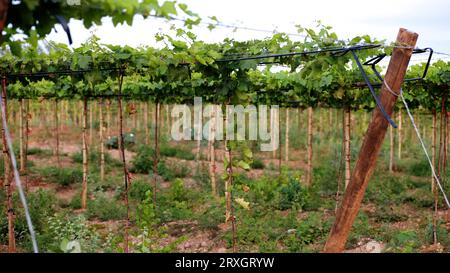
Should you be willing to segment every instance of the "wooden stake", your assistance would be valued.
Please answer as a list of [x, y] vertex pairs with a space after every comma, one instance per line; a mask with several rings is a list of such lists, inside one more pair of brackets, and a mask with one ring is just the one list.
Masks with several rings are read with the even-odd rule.
[[393, 127], [391, 126], [389, 126], [389, 133], [390, 145], [389, 162], [389, 172], [392, 173], [393, 173], [394, 169], [394, 136]]
[[83, 168], [82, 188], [81, 195], [81, 206], [84, 211], [87, 207], [87, 187], [88, 171], [87, 138], [87, 99], [83, 100], [82, 122], [82, 146]]
[[346, 189], [350, 181], [351, 175], [351, 149], [350, 151], [351, 143], [351, 111], [349, 107], [345, 107], [343, 116], [344, 122], [344, 147], [345, 169], [345, 187]]
[[313, 109], [312, 107], [308, 107], [308, 127], [307, 148], [307, 169], [306, 182], [307, 186], [312, 186], [313, 168], [312, 164], [313, 154]]
[[398, 159], [400, 160], [402, 157], [402, 113], [400, 108], [398, 111], [398, 125], [397, 132], [398, 150]]
[[104, 137], [104, 116], [103, 112], [104, 104], [104, 100], [100, 98], [99, 105], [99, 129], [100, 149], [100, 179], [103, 183], [105, 176], [105, 156]]
[[[13, 203], [13, 189], [11, 184], [13, 177], [11, 162], [10, 153], [8, 149], [7, 144], [5, 132], [5, 127], [1, 126], [3, 149], [4, 171], [4, 184], [6, 196], [7, 213], [8, 223], [8, 252], [12, 253], [16, 252], [15, 229], [15, 224], [14, 226], [15, 218]], [[6, 84], [6, 78], [2, 78], [2, 94], [1, 92], [2, 99], [2, 103], [1, 107], [4, 108], [5, 116], [6, 121], [8, 116], [7, 109]]]
[[55, 147], [54, 156], [56, 156], [57, 160], [57, 164], [60, 169], [61, 167], [60, 159], [59, 146], [59, 141], [60, 143], [59, 137], [60, 139], [59, 132], [59, 128], [58, 109], [58, 102], [55, 98], [54, 105], [54, 113], [55, 139], [56, 140]]
[[155, 156], [153, 164], [153, 199], [154, 205], [156, 208], [156, 200], [157, 182], [159, 154], [159, 131], [160, 111], [160, 104], [158, 101], [155, 106], [155, 116], [154, 114], [155, 119], [154, 138]]
[[[371, 123], [370, 123], [353, 172], [350, 183], [347, 188], [340, 208], [337, 213], [335, 221], [324, 249], [324, 252], [340, 252], [344, 250], [347, 239], [354, 221], [357, 215], [366, 189], [370, 178], [374, 170], [379, 152], [387, 130], [388, 123], [378, 107], [374, 110]], [[385, 81], [393, 91], [398, 94], [402, 84], [412, 52], [418, 38], [418, 34], [401, 28], [397, 37], [396, 44], [400, 46], [394, 48], [385, 78]], [[392, 114], [397, 97], [390, 93], [383, 83], [380, 94], [380, 101], [385, 110], [388, 115]]]
[[213, 105], [213, 112], [211, 118], [209, 132], [210, 132], [209, 136], [210, 140], [209, 150], [210, 154], [209, 159], [210, 157], [210, 169], [211, 189], [214, 196], [217, 196], [216, 174], [215, 150], [215, 145], [216, 123], [216, 105]]
[[[436, 150], [437, 130], [437, 116], [436, 109], [433, 109], [432, 114], [432, 165], [435, 166], [436, 156]], [[431, 189], [434, 194], [434, 190], [435, 183], [433, 174], [431, 172]]]
[[285, 144], [285, 161], [288, 162], [289, 160], [289, 108], [286, 108], [286, 127]]
[[148, 102], [144, 102], [144, 117], [145, 135], [145, 142], [144, 140], [145, 145], [149, 145], [150, 137], [149, 128], [148, 119], [149, 111], [148, 113], [149, 107], [149, 102], [147, 101]]
[[20, 106], [19, 127], [20, 127], [19, 134], [19, 141], [20, 171], [22, 173], [24, 173], [26, 169], [26, 165], [25, 142], [25, 133], [26, 135], [25, 128], [24, 129], [25, 125], [24, 119], [26, 118], [24, 112], [25, 114], [25, 100], [21, 98], [20, 102]]

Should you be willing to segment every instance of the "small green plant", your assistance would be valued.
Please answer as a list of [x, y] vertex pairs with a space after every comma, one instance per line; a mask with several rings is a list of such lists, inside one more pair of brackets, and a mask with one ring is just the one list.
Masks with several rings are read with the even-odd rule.
[[44, 239], [48, 242], [46, 246], [47, 251], [56, 252], [94, 252], [101, 251], [100, 247], [101, 243], [100, 237], [98, 233], [87, 225], [86, 220], [83, 215], [71, 216], [64, 214], [57, 214], [47, 218], [47, 231], [41, 236], [41, 240]]
[[294, 206], [301, 209], [305, 206], [309, 198], [309, 193], [307, 189], [301, 185], [299, 180], [294, 178], [290, 176], [286, 184], [282, 184], [279, 190], [279, 198], [278, 207], [283, 210], [288, 209]]
[[76, 168], [68, 168], [48, 167], [44, 167], [46, 168], [42, 168], [35, 170], [39, 173], [48, 181], [53, 183], [57, 183], [62, 186], [67, 186], [72, 184], [79, 183], [82, 181], [82, 172], [80, 169]]
[[103, 221], [112, 220], [118, 220], [126, 218], [126, 208], [119, 201], [102, 195], [98, 195], [95, 199], [88, 202], [88, 218], [97, 218]]
[[387, 251], [389, 252], [393, 252], [410, 253], [415, 251], [420, 245], [419, 237], [418, 236], [415, 231], [409, 230], [405, 230], [407, 231], [400, 231], [394, 234], [390, 241], [389, 240]]
[[150, 181], [140, 180], [133, 180], [130, 186], [129, 191], [129, 195], [130, 199], [131, 199], [141, 202], [146, 198], [147, 192], [151, 192], [152, 191], [152, 187], [149, 182]]
[[224, 222], [225, 218], [224, 219], [223, 205], [217, 202], [213, 202], [215, 203], [210, 204], [206, 207], [204, 211], [197, 216], [197, 220], [199, 224], [200, 227], [206, 229], [218, 229], [218, 225]]
[[46, 156], [50, 156], [54, 153], [51, 150], [47, 149], [43, 149], [36, 147], [29, 147], [27, 151], [27, 155], [35, 155]]
[[[88, 156], [88, 160], [89, 164], [96, 166], [100, 165], [100, 157], [101, 157], [99, 152], [95, 150], [93, 150], [89, 152]], [[113, 158], [111, 156], [109, 153], [104, 153], [105, 163], [105, 164], [110, 165], [117, 167], [117, 166], [121, 166], [122, 164], [120, 161]], [[73, 162], [77, 163], [82, 164], [83, 160], [82, 153], [80, 150], [79, 152], [75, 153], [71, 156]]]
[[136, 155], [133, 159], [131, 163], [130, 171], [136, 173], [140, 173], [147, 174], [151, 172], [153, 167], [153, 163], [155, 154], [154, 149], [151, 148], [147, 146], [140, 146], [137, 151]]
[[171, 157], [175, 157], [180, 159], [189, 160], [194, 160], [195, 156], [189, 149], [177, 147], [173, 147], [166, 144], [162, 144], [160, 148], [160, 153], [162, 156]]
[[258, 158], [254, 158], [251, 164], [250, 165], [252, 169], [264, 169], [265, 167], [265, 166], [264, 162], [260, 159]]

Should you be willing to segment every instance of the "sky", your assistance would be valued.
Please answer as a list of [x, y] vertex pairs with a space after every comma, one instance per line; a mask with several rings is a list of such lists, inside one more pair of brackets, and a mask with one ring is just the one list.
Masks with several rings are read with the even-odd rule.
[[[198, 13], [206, 22], [210, 16], [216, 16], [222, 24], [245, 27], [263, 31], [219, 27], [210, 32], [204, 24], [194, 28], [193, 31], [199, 39], [208, 42], [218, 42], [227, 37], [242, 40], [261, 38], [271, 35], [270, 31], [276, 30], [282, 32], [297, 34], [295, 25], [314, 26], [316, 20], [320, 20], [323, 24], [332, 26], [340, 39], [344, 39], [367, 34], [378, 39], [385, 39], [389, 42], [395, 40], [399, 28], [403, 27], [419, 33], [418, 47], [432, 47], [435, 51], [450, 54], [450, 0], [376, 0], [372, 1], [354, 0], [310, 0], [306, 1], [294, 0], [179, 0], [178, 3], [186, 3], [191, 11]], [[94, 33], [100, 38], [102, 43], [137, 46], [142, 45], [156, 46], [154, 35], [159, 32], [168, 32], [172, 23], [181, 25], [181, 22], [169, 22], [155, 17], [144, 19], [140, 16], [135, 16], [132, 26], [120, 25], [114, 27], [110, 18], [103, 18], [101, 26], [94, 26], [89, 29], [85, 29], [81, 21], [71, 19], [69, 23], [74, 41], [73, 47], [77, 47]], [[58, 42], [67, 43], [67, 37], [58, 24], [46, 39]], [[436, 55], [437, 58], [450, 59], [450, 55]], [[426, 56], [416, 56], [414, 60], [420, 61]], [[293, 34], [292, 39], [302, 39]]]

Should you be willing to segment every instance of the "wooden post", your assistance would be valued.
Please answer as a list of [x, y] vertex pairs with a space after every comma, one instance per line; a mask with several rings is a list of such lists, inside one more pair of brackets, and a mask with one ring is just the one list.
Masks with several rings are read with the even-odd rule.
[[25, 135], [26, 134], [24, 128], [25, 123], [24, 120], [26, 118], [24, 112], [25, 114], [25, 101], [24, 99], [20, 99], [20, 106], [19, 127], [20, 127], [19, 134], [19, 144], [20, 164], [20, 171], [23, 175], [26, 169], [26, 163], [25, 156], [26, 158], [25, 149], [25, 145], [24, 141]]
[[343, 114], [344, 137], [344, 148], [345, 170], [345, 188], [347, 188], [351, 178], [351, 124], [351, 111], [350, 107], [345, 107]]
[[[2, 122], [1, 124], [1, 128], [3, 148], [4, 172], [4, 185], [6, 197], [6, 207], [8, 227], [8, 253], [16, 253], [15, 228], [15, 216], [13, 198], [13, 188], [12, 184], [13, 174], [10, 152], [8, 148], [7, 143], [5, 129]], [[4, 108], [5, 117], [3, 118], [7, 121], [8, 120], [7, 103], [6, 91], [7, 87], [6, 79], [5, 76], [2, 80], [2, 91], [1, 89], [2, 103], [1, 108]]]
[[[437, 116], [436, 109], [433, 109], [432, 114], [432, 162], [433, 166], [437, 166], [435, 165], [436, 153], [436, 149], [437, 131]], [[434, 184], [435, 186], [434, 178], [433, 174], [431, 174], [431, 190], [434, 194]]]
[[56, 143], [55, 144], [54, 156], [56, 156], [57, 162], [58, 167], [61, 168], [60, 156], [59, 147], [60, 141], [59, 128], [58, 109], [58, 101], [59, 100], [55, 99], [54, 104], [54, 126], [55, 126], [54, 130]]
[[398, 125], [397, 132], [398, 150], [398, 159], [400, 160], [402, 157], [402, 114], [401, 107], [398, 112]]
[[100, 149], [100, 179], [103, 183], [105, 176], [105, 156], [104, 137], [104, 115], [103, 111], [104, 105], [104, 100], [100, 98], [99, 105], [99, 129]]
[[[389, 124], [378, 107], [374, 110], [371, 122], [367, 130], [351, 179], [350, 183], [347, 188], [341, 206], [337, 212], [336, 219], [332, 228], [323, 252], [340, 252], [344, 250], [347, 239], [354, 221], [358, 213], [364, 194], [370, 178], [374, 170], [377, 158]], [[416, 45], [418, 34], [402, 28], [399, 31], [396, 42], [400, 46], [394, 48], [385, 78], [385, 81], [393, 91], [398, 94], [402, 84], [412, 52], [412, 48]], [[383, 84], [380, 94], [380, 101], [388, 115], [392, 115], [397, 96], [395, 96], [389, 92], [385, 84]]]
[[307, 151], [307, 166], [306, 179], [306, 183], [307, 187], [312, 185], [313, 175], [313, 165], [312, 167], [313, 152], [313, 109], [312, 107], [308, 107], [308, 120]]
[[84, 97], [83, 101], [82, 120], [82, 147], [83, 169], [82, 186], [81, 195], [81, 207], [83, 210], [87, 209], [87, 194], [88, 188], [87, 190], [88, 184], [88, 161], [87, 140], [87, 109], [88, 105], [86, 97], [85, 99]]

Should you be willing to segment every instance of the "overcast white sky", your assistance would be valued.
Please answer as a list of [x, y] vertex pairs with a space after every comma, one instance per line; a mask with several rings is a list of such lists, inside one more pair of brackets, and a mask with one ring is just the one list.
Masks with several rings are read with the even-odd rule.
[[[358, 35], [368, 34], [379, 39], [395, 40], [399, 27], [404, 27], [419, 33], [418, 47], [432, 47], [437, 51], [450, 53], [450, 0], [375, 0], [371, 1], [355, 0], [311, 0], [305, 1], [293, 0], [179, 0], [179, 1], [188, 4], [189, 8], [205, 19], [209, 16], [217, 16], [221, 23], [268, 30], [276, 29], [281, 32], [296, 33], [295, 25], [313, 26], [315, 20], [321, 20], [324, 24], [332, 26], [340, 38], [344, 39]], [[71, 29], [75, 47], [84, 41], [90, 36], [92, 31], [101, 38], [101, 42], [106, 43], [135, 46], [142, 45], [155, 45], [154, 33], [168, 31], [170, 24], [161, 19], [151, 18], [144, 20], [140, 16], [136, 16], [132, 26], [120, 25], [114, 28], [110, 18], [105, 18], [102, 25], [93, 27], [89, 30], [85, 29], [80, 21], [71, 20], [69, 25]], [[262, 38], [271, 34], [263, 32], [244, 30], [238, 30], [234, 32], [229, 28], [217, 28], [211, 32], [204, 25], [193, 29], [200, 39], [209, 42], [218, 42], [227, 37], [238, 39]], [[57, 32], [53, 31], [46, 39], [66, 43], [67, 37], [60, 26], [56, 26]]]

